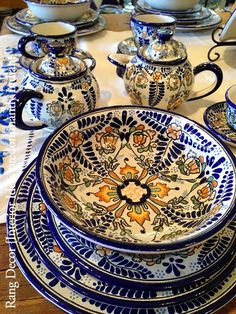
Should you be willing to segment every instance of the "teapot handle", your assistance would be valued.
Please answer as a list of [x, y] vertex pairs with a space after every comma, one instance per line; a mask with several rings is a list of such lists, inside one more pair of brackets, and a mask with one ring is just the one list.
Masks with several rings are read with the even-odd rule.
[[96, 64], [96, 60], [95, 59], [91, 57], [92, 58], [88, 57], [81, 57], [82, 61], [84, 61], [89, 70], [91, 71], [95, 68]]
[[207, 96], [215, 92], [220, 86], [223, 80], [223, 73], [220, 67], [214, 63], [210, 62], [204, 62], [206, 63], [202, 63], [195, 67], [193, 70], [194, 75], [196, 75], [204, 71], [210, 71], [214, 73], [216, 78], [216, 79], [213, 85], [208, 86], [208, 87], [194, 93], [194, 96], [191, 98], [187, 100], [190, 101], [202, 98]]
[[28, 36], [24, 36], [21, 38], [20, 39], [18, 43], [18, 49], [22, 55], [26, 57], [27, 58], [34, 60], [38, 58], [37, 56], [32, 55], [26, 51], [26, 46], [29, 42], [34, 41], [35, 41], [36, 37], [37, 36], [31, 35], [26, 35]]
[[22, 116], [23, 110], [26, 104], [29, 100], [33, 98], [42, 99], [43, 97], [44, 96], [40, 93], [30, 89], [26, 89], [20, 91], [16, 94], [14, 100], [15, 98], [15, 126], [20, 129], [25, 130], [38, 130], [43, 128], [47, 126], [47, 125], [44, 124], [35, 126], [31, 125], [27, 125], [23, 120]]

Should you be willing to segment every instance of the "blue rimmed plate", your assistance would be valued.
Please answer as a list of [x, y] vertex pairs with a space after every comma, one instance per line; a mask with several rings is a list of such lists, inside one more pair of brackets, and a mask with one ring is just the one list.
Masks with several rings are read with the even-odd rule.
[[49, 209], [72, 230], [84, 238], [110, 248], [133, 253], [164, 253], [188, 248], [202, 242], [222, 229], [235, 216], [234, 207], [236, 194], [234, 188], [236, 182], [235, 159], [230, 150], [203, 127], [188, 119], [175, 113], [144, 107], [129, 106], [131, 107], [115, 107], [96, 110], [85, 114], [66, 123], [48, 137], [41, 149], [36, 165], [37, 181], [41, 194]]
[[197, 296], [191, 300], [168, 306], [144, 309], [132, 309], [121, 306], [115, 306], [107, 303], [99, 302], [81, 295], [62, 283], [47, 267], [40, 259], [28, 235], [28, 229], [26, 221], [26, 203], [29, 197], [29, 190], [35, 180], [34, 161], [23, 173], [17, 182], [9, 202], [7, 220], [8, 242], [12, 251], [14, 251], [18, 265], [26, 277], [35, 288], [46, 298], [66, 312], [70, 313], [117, 314], [171, 314], [176, 312], [180, 314], [199, 313], [211, 313], [226, 304], [236, 294], [235, 270], [231, 270], [231, 267], [225, 269], [219, 277], [218, 282], [212, 287], [203, 292], [202, 296]]
[[236, 147], [236, 131], [234, 130], [228, 125], [226, 115], [226, 103], [227, 102], [223, 101], [212, 105], [208, 107], [204, 113], [204, 121], [207, 127], [218, 137], [227, 144]]
[[97, 278], [105, 280], [121, 286], [139, 289], [165, 289], [178, 287], [182, 287], [203, 279], [218, 271], [227, 261], [230, 255], [234, 254], [235, 248], [235, 232], [236, 220], [233, 220], [224, 230], [198, 246], [178, 253], [146, 255], [138, 254], [128, 254], [108, 249], [85, 240], [72, 232], [49, 211], [47, 213], [51, 232], [58, 244], [65, 253], [74, 263], [83, 268]]

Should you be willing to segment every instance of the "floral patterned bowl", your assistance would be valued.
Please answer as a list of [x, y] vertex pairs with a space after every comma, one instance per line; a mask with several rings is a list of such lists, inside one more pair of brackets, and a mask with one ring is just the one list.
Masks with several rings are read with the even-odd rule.
[[77, 234], [93, 242], [122, 251], [144, 253], [171, 252], [192, 246], [203, 241], [223, 228], [234, 216], [236, 174], [234, 157], [224, 144], [203, 127], [185, 117], [165, 111], [131, 106], [133, 107], [115, 107], [96, 110], [82, 115], [67, 122], [48, 137], [39, 154], [36, 167], [37, 184], [49, 210]]

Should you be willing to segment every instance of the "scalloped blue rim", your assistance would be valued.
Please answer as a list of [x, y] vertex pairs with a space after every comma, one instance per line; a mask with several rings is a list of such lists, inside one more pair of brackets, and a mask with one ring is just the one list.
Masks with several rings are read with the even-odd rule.
[[[34, 275], [28, 268], [22, 259], [16, 247], [15, 243], [11, 242], [9, 244], [10, 249], [14, 250], [18, 266], [21, 271], [26, 278], [38, 292], [51, 302], [60, 308], [68, 313], [75, 314], [88, 314], [88, 311], [81, 310], [65, 301], [63, 298], [60, 298], [42, 285]], [[209, 314], [223, 307], [235, 297], [236, 293], [236, 284], [228, 291], [224, 293], [223, 297], [219, 298], [216, 302], [208, 304], [204, 309], [204, 314]], [[16, 192], [19, 188], [24, 179], [34, 165], [35, 161], [34, 159], [27, 167], [20, 176], [15, 185], [15, 189], [13, 189], [13, 194], [10, 198], [7, 210], [7, 235], [8, 233], [9, 219], [8, 214], [9, 216], [9, 210], [10, 206], [14, 203]], [[223, 279], [230, 274], [230, 270], [228, 270], [228, 275], [226, 273], [225, 275], [226, 269], [222, 275]], [[219, 282], [219, 288], [222, 286]], [[213, 288], [217, 289], [218, 287], [214, 286]], [[231, 264], [235, 264], [235, 261]], [[199, 312], [195, 312], [196, 314]]]
[[211, 126], [208, 120], [208, 118], [207, 116], [209, 111], [211, 110], [218, 105], [227, 103], [225, 102], [227, 101], [223, 101], [216, 103], [208, 107], [204, 112], [203, 116], [204, 122], [208, 128], [209, 128], [211, 132], [219, 138], [226, 143], [230, 144], [228, 145], [232, 145], [236, 146], [236, 141], [235, 141], [224, 135], [218, 132]]
[[195, 245], [203, 241], [219, 231], [228, 223], [232, 220], [235, 215], [234, 208], [234, 203], [223, 218], [219, 219], [217, 223], [203, 234], [197, 235], [194, 240], [190, 238], [180, 241], [177, 243], [173, 242], [162, 244], [161, 243], [155, 244], [149, 244], [129, 243], [116, 241], [112, 239], [88, 232], [85, 228], [83, 229], [74, 225], [74, 221], [65, 216], [57, 207], [51, 199], [47, 192], [41, 179], [41, 167], [43, 158], [48, 145], [53, 138], [58, 135], [65, 126], [94, 113], [105, 111], [125, 110], [150, 111], [170, 115], [181, 118], [197, 126], [205, 132], [217, 142], [225, 151], [231, 160], [236, 170], [236, 161], [235, 157], [231, 151], [221, 139], [215, 138], [212, 132], [204, 126], [182, 115], [161, 109], [157, 109], [139, 106], [114, 106], [107, 108], [98, 108], [91, 111], [72, 118], [64, 123], [57, 129], [50, 134], [43, 144], [39, 152], [36, 164], [36, 181], [41, 195], [49, 209], [70, 229], [74, 232], [88, 240], [105, 246], [106, 247], [128, 252], [147, 253], [153, 253], [170, 252], [174, 250], [181, 250]]
[[[85, 269], [89, 273], [93, 276], [101, 280], [104, 280], [109, 283], [131, 288], [141, 289], [146, 288], [150, 290], [163, 289], [180, 288], [184, 286], [192, 284], [204, 279], [206, 275], [209, 276], [218, 271], [219, 271], [220, 267], [228, 261], [230, 255], [235, 254], [236, 250], [236, 236], [231, 245], [230, 249], [222, 258], [212, 265], [199, 273], [199, 272], [192, 276], [190, 275], [186, 277], [186, 276], [175, 281], [172, 279], [154, 283], [154, 282], [132, 281], [132, 279], [126, 279], [126, 277], [114, 277], [115, 275], [107, 272], [105, 273], [97, 267], [93, 267], [92, 263], [87, 263], [86, 260], [81, 258], [77, 255], [70, 249], [69, 245], [65, 243], [59, 234], [55, 225], [55, 221], [53, 221], [53, 216], [51, 212], [47, 210], [47, 218], [50, 229], [54, 238], [59, 246], [65, 254], [71, 260], [77, 265]], [[67, 227], [64, 225], [65, 229]]]

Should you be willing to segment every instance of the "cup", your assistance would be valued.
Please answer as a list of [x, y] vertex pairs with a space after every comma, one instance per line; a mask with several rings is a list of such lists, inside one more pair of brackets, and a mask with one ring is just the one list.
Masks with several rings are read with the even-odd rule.
[[236, 130], [236, 84], [228, 88], [225, 95], [226, 103], [226, 116], [228, 124], [235, 130]]
[[[30, 28], [30, 35], [24, 36], [19, 40], [18, 44], [18, 48], [21, 54], [27, 58], [34, 60], [43, 55], [50, 53], [50, 52], [58, 56], [63, 55], [73, 55], [76, 45], [76, 34], [77, 28], [73, 25], [69, 23], [61, 22], [43, 22], [35, 25]], [[30, 43], [32, 44], [33, 52], [28, 52], [26, 46]]]
[[172, 16], [167, 15], [163, 14], [160, 15], [156, 14], [138, 14], [131, 17], [130, 23], [131, 31], [132, 31], [135, 44], [138, 49], [143, 46], [148, 45], [153, 41], [158, 38], [161, 34], [166, 33], [173, 35], [175, 31], [176, 25], [176, 19]]

